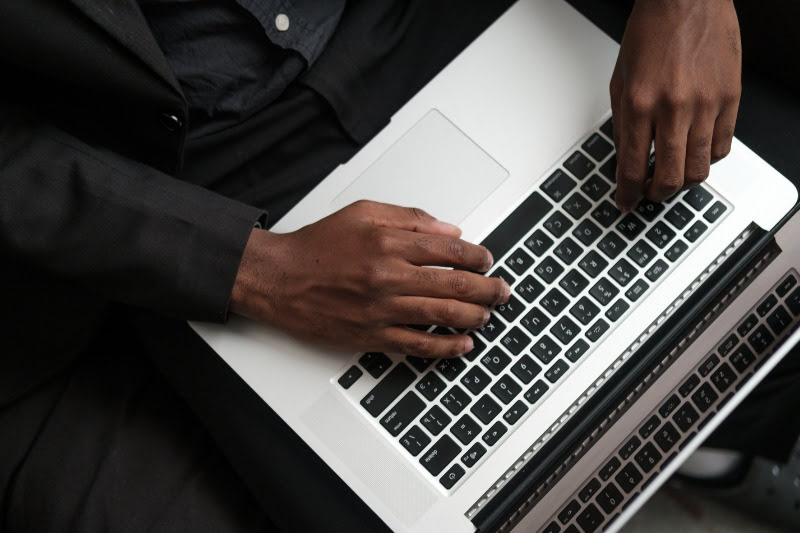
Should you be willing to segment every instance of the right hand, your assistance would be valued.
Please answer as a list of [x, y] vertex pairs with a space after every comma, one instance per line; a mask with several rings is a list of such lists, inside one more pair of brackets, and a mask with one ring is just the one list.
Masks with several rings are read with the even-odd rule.
[[[494, 262], [488, 249], [459, 240], [459, 228], [439, 221], [421, 210], [365, 201], [359, 201], [317, 222], [285, 235], [258, 229], [253, 230], [247, 244], [233, 290], [230, 308], [234, 312], [277, 327], [300, 339], [327, 346], [360, 351], [380, 351], [428, 357], [455, 357], [472, 351], [472, 339], [466, 334], [436, 335], [412, 329], [405, 325], [438, 325], [470, 330], [484, 325], [489, 317], [489, 306], [507, 302], [510, 287], [503, 280], [483, 276], [469, 271], [486, 272]], [[454, 267], [454, 270], [430, 268], [432, 266]]]

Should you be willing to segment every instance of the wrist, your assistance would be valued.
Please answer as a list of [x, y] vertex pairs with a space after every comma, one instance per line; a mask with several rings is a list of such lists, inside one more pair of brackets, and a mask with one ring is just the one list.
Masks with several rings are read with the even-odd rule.
[[235, 313], [253, 318], [257, 318], [264, 320], [264, 311], [269, 308], [270, 295], [273, 291], [274, 285], [273, 281], [277, 274], [278, 266], [276, 245], [279, 235], [256, 227], [252, 229], [243, 253], [232, 290], [229, 309]]

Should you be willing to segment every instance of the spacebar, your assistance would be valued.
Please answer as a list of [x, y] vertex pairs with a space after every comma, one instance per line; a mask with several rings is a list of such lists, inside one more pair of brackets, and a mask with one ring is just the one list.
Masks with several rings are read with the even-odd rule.
[[534, 191], [531, 195], [510, 214], [481, 244], [490, 250], [496, 260], [504, 255], [519, 241], [552, 209], [552, 205], [538, 191]]

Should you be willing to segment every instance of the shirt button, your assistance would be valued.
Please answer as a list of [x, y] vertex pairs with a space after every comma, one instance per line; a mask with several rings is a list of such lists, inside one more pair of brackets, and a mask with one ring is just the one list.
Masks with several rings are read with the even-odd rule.
[[183, 121], [178, 115], [168, 112], [163, 112], [160, 116], [160, 122], [164, 128], [171, 132], [177, 131], [183, 127]]
[[288, 16], [282, 13], [276, 16], [275, 21], [275, 25], [277, 30], [283, 32], [289, 29], [290, 22]]

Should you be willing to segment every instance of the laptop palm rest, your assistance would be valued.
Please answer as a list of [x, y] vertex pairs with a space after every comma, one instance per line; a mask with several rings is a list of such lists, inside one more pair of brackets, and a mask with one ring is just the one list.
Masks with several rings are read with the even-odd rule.
[[331, 202], [335, 210], [362, 199], [422, 208], [441, 220], [457, 224], [461, 222], [492, 192], [508, 178], [510, 173], [437, 110], [432, 109]]

